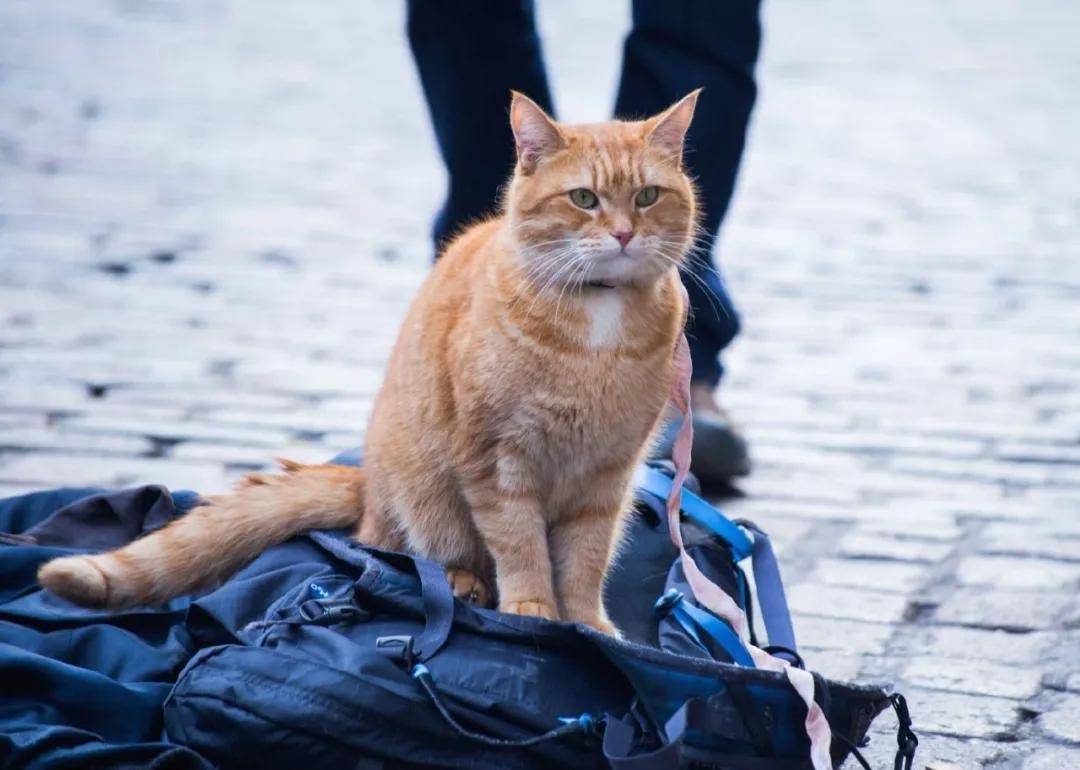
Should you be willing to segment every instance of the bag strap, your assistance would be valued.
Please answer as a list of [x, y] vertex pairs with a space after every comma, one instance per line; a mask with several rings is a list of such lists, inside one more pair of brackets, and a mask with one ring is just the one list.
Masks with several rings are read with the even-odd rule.
[[427, 660], [437, 653], [446, 642], [452, 629], [454, 614], [454, 598], [444, 568], [433, 562], [417, 557], [412, 558], [420, 580], [424, 615], [424, 626], [419, 636], [405, 635], [380, 636], [375, 641], [376, 651], [411, 668], [418, 662]]
[[432, 657], [446, 642], [451, 631], [454, 614], [454, 597], [443, 567], [427, 559], [415, 558], [414, 562], [420, 578], [425, 617], [425, 623], [422, 633], [413, 641], [413, 655], [415, 660], [422, 661]]
[[665, 744], [654, 751], [631, 755], [637, 741], [636, 729], [628, 721], [608, 718], [605, 723], [603, 746], [604, 756], [613, 770], [678, 770], [682, 753], [682, 746], [687, 730], [688, 716], [698, 699], [691, 699], [683, 704], [668, 721], [664, 727]]
[[700, 633], [704, 633], [724, 650], [735, 664], [753, 668], [755, 664], [747, 648], [736, 634], [726, 622], [688, 602], [682, 593], [675, 589], [670, 589], [656, 604], [656, 614], [668, 613], [698, 645], [708, 652], [708, 647], [700, 637]]
[[[682, 491], [681, 512], [684, 517], [721, 539], [731, 547], [734, 558], [738, 561], [752, 554], [753, 544], [737, 523], [730, 520], [712, 505], [685, 487]], [[673, 481], [666, 473], [652, 466], [645, 466], [639, 473], [636, 480], [638, 489], [664, 501], [668, 499], [671, 493]]]
[[757, 603], [766, 629], [769, 646], [783, 648], [790, 651], [794, 656], [786, 655], [781, 651], [774, 654], [789, 658], [789, 662], [796, 663], [798, 659], [798, 651], [794, 630], [777, 559], [769, 538], [755, 523], [740, 519], [738, 523], [750, 530], [754, 534], [753, 543], [752, 566], [757, 593]]

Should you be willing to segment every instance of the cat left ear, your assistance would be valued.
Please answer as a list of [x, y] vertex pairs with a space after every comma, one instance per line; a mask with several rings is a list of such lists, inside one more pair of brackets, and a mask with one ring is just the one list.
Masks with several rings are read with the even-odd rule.
[[681, 163], [685, 136], [692, 120], [698, 99], [702, 89], [700, 88], [690, 93], [664, 112], [646, 121], [646, 127], [649, 143], [668, 152]]
[[533, 101], [519, 92], [513, 91], [510, 112], [510, 122], [514, 135], [518, 158], [522, 172], [527, 175], [532, 173], [538, 163], [544, 156], [565, 146], [565, 140], [555, 122]]

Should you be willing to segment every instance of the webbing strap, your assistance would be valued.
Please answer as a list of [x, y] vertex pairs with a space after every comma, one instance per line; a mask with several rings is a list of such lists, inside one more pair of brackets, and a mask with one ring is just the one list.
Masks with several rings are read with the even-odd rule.
[[[748, 649], [758, 668], [784, 672], [790, 683], [807, 707], [805, 727], [810, 743], [810, 760], [815, 770], [833, 770], [830, 754], [831, 731], [824, 713], [814, 699], [814, 682], [810, 673], [792, 666], [786, 661], [773, 656], [749, 643], [749, 630], [745, 613], [723, 590], [704, 575], [684, 547], [680, 527], [680, 514], [683, 485], [689, 473], [693, 431], [689, 394], [692, 367], [687, 340], [684, 334], [679, 337], [673, 359], [673, 373], [669, 399], [681, 414], [682, 421], [674, 443], [672, 457], [676, 471], [667, 500], [667, 517], [671, 539], [679, 551], [684, 573], [698, 603], [728, 621]], [[683, 305], [684, 321], [688, 306], [688, 298], [683, 288]]]
[[743, 523], [754, 533], [752, 564], [759, 608], [766, 630], [769, 645], [784, 647], [796, 653], [797, 649], [795, 635], [777, 560], [769, 537], [753, 523]]
[[425, 624], [423, 630], [413, 642], [413, 654], [417, 660], [423, 661], [431, 657], [445, 644], [452, 627], [454, 608], [454, 598], [443, 567], [426, 559], [415, 558], [414, 562], [420, 578], [425, 617]]
[[[740, 527], [703, 499], [689, 490], [683, 489], [681, 499], [681, 508], [683, 516], [720, 538], [731, 547], [734, 558], [738, 561], [752, 554], [754, 545], [751, 540]], [[636, 480], [640, 489], [663, 500], [669, 499], [673, 481], [668, 475], [653, 467], [646, 467]]]
[[632, 727], [621, 721], [610, 719], [606, 722], [603, 749], [605, 757], [613, 770], [677, 770], [681, 764], [681, 749], [694, 711], [700, 710], [706, 703], [698, 699], [691, 699], [683, 704], [668, 721], [663, 728], [665, 744], [651, 752], [630, 755], [634, 745], [634, 733]]
[[747, 648], [735, 633], [724, 621], [681, 598], [671, 606], [671, 613], [698, 644], [707, 649], [697, 633], [698, 628], [723, 648], [735, 664], [754, 668], [754, 662]]

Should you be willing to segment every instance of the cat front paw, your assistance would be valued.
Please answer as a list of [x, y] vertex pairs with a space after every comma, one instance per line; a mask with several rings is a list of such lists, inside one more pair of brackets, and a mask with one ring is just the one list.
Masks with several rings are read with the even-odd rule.
[[525, 615], [539, 617], [551, 620], [558, 620], [558, 614], [554, 607], [546, 602], [536, 599], [504, 602], [500, 606], [500, 611], [512, 614]]
[[455, 597], [475, 606], [482, 607], [490, 607], [491, 594], [483, 580], [471, 571], [459, 568], [446, 568], [446, 576]]

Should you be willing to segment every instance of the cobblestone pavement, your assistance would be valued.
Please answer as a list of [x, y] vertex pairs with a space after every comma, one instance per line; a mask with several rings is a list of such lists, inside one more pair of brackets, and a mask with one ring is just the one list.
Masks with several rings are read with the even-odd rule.
[[[780, 540], [797, 621], [811, 664], [833, 677], [896, 680], [909, 697], [922, 740], [919, 767], [1080, 768], [1080, 198], [1080, 5], [1046, 0], [985, 0], [977, 3], [768, 0], [761, 98], [739, 195], [722, 243], [723, 264], [745, 317], [745, 333], [730, 356], [725, 398], [752, 438], [757, 469], [727, 510], [756, 519]], [[254, 2], [9, 1], [0, 6], [0, 495], [55, 484], [158, 482], [212, 491], [276, 454], [313, 460], [358, 442], [395, 328], [430, 256], [426, 232], [443, 185], [396, 3], [278, 3], [271, 14]], [[624, 4], [541, 2], [559, 105], [564, 117], [601, 118], [610, 108]], [[868, 752], [877, 767], [891, 766], [890, 718], [883, 716]]]

